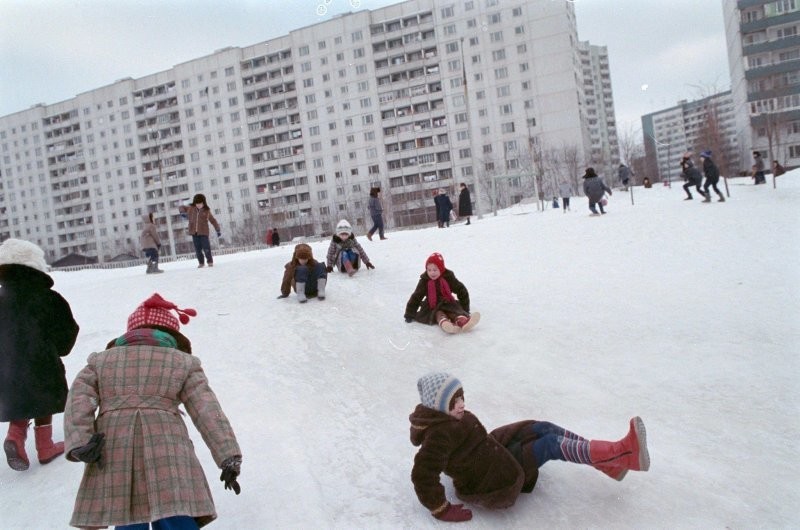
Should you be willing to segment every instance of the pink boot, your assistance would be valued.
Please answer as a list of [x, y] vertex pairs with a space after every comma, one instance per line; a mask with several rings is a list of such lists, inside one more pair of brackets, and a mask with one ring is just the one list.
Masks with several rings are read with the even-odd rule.
[[592, 465], [604, 472], [598, 465], [606, 467], [611, 466], [637, 471], [648, 471], [650, 464], [649, 455], [646, 444], [646, 431], [643, 421], [638, 416], [631, 419], [629, 432], [624, 438], [616, 442], [598, 441], [594, 440], [590, 441], [590, 456]]
[[15, 420], [10, 423], [8, 434], [3, 445], [9, 467], [17, 471], [23, 471], [29, 469], [29, 460], [25, 450], [25, 443], [27, 436], [27, 431], [29, 423], [28, 420]]
[[450, 321], [447, 317], [442, 317], [438, 323], [442, 330], [450, 334], [456, 334], [461, 332], [462, 328]]
[[460, 315], [456, 318], [456, 325], [463, 329], [461, 330], [467, 332], [476, 326], [480, 319], [480, 313], [474, 311], [470, 316]]
[[35, 426], [35, 439], [38, 458], [40, 464], [46, 464], [50, 462], [60, 455], [64, 453], [64, 442], [53, 443], [52, 438], [52, 424]]

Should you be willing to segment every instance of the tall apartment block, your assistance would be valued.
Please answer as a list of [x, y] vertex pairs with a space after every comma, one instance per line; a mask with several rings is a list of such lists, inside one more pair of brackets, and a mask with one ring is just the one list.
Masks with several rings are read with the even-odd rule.
[[796, 0], [723, 0], [723, 4], [733, 101], [736, 114], [742, 170], [748, 170], [752, 161], [752, 151], [759, 151], [766, 158], [779, 160], [788, 167], [800, 166], [800, 2]]
[[[713, 159], [724, 176], [737, 176], [741, 164], [738, 142], [736, 114], [730, 90], [690, 102], [680, 101], [676, 106], [642, 116], [642, 126], [646, 157], [650, 160], [655, 160], [659, 179], [651, 177], [651, 181], [660, 180], [681, 180], [680, 158], [687, 151], [693, 151], [695, 156], [705, 150], [711, 150]], [[696, 165], [699, 160], [695, 158]]]
[[[610, 177], [609, 182], [613, 183], [616, 178], [617, 169], [620, 162], [619, 153], [619, 148], [611, 82], [609, 62], [607, 47], [592, 45], [588, 42], [581, 42], [579, 46], [584, 87], [586, 110], [591, 143], [591, 150], [588, 162], [594, 166], [598, 173]], [[626, 161], [627, 165], [632, 162]]]
[[[388, 227], [432, 221], [432, 192], [442, 187], [454, 195], [461, 181], [471, 186], [478, 211], [486, 213], [498, 181], [510, 192], [499, 203], [531, 195], [525, 176], [537, 171], [531, 155], [550, 147], [574, 146], [581, 163], [592, 158], [593, 145], [588, 104], [572, 3], [547, 0], [410, 0], [383, 8], [346, 14], [252, 46], [227, 48], [138, 79], [123, 79], [55, 104], [43, 104], [0, 118], [0, 238], [19, 237], [42, 245], [50, 262], [76, 252], [104, 261], [125, 253], [137, 255], [141, 215], [154, 212], [164, 246], [161, 253], [188, 252], [192, 246], [177, 208], [197, 193], [204, 193], [226, 236], [234, 243], [259, 242], [268, 228], [277, 228], [284, 239], [328, 233], [340, 217], [363, 226], [370, 186], [381, 186]], [[599, 67], [600, 82], [603, 104], [611, 98], [606, 69]]]

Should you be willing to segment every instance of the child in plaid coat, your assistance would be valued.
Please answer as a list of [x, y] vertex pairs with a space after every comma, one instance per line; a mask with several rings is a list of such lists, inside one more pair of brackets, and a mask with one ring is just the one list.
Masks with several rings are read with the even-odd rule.
[[192, 309], [179, 309], [156, 293], [140, 305], [128, 319], [127, 332], [109, 343], [105, 351], [92, 353], [70, 388], [64, 419], [67, 460], [86, 462], [70, 525], [82, 528], [116, 525], [117, 529], [145, 529], [148, 522], [159, 522], [157, 527], [197, 529], [217, 517], [208, 484], [178, 407], [182, 403], [206, 443], [216, 464], [222, 469], [221, 480], [237, 494], [241, 491], [237, 479], [241, 463], [241, 452], [230, 424], [209, 384], [198, 358], [191, 355], [191, 343], [179, 330], [178, 320], [185, 324], [197, 313]]

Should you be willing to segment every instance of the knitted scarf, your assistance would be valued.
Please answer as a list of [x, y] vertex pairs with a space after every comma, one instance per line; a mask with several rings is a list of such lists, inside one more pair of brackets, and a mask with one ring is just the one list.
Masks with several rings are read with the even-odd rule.
[[138, 328], [128, 332], [116, 339], [114, 346], [145, 345], [165, 347], [177, 349], [177, 341], [169, 334], [160, 330], [145, 328]]
[[453, 302], [456, 300], [452, 297], [452, 293], [449, 285], [441, 275], [437, 280], [433, 280], [429, 279], [427, 283], [427, 294], [428, 304], [431, 309], [435, 309], [437, 305], [437, 283], [442, 294], [443, 300]]

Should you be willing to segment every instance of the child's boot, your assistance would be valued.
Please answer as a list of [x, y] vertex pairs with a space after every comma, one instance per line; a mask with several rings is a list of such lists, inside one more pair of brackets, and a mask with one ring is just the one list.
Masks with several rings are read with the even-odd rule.
[[327, 281], [326, 278], [320, 278], [317, 283], [318, 287], [318, 291], [317, 298], [320, 300], [324, 300], [326, 296], [325, 291]]
[[296, 282], [296, 286], [295, 286], [298, 299], [299, 303], [306, 303], [307, 301], [305, 290], [306, 282]]
[[456, 325], [460, 327], [465, 332], [470, 330], [476, 326], [480, 319], [480, 313], [476, 312], [472, 312], [470, 316], [463, 315], [459, 315], [456, 319]]
[[52, 424], [34, 426], [35, 435], [35, 439], [38, 458], [40, 464], [46, 464], [50, 462], [60, 455], [64, 453], [64, 442], [53, 443], [52, 438]]
[[15, 420], [10, 422], [8, 433], [3, 446], [9, 467], [17, 471], [23, 471], [29, 469], [29, 460], [25, 450], [25, 444], [29, 422], [26, 420]]
[[438, 323], [442, 330], [450, 334], [456, 334], [461, 332], [462, 328], [450, 321], [448, 317], [442, 317]]
[[721, 192], [717, 192], [717, 193], [719, 197], [718, 202], [725, 202], [725, 198], [724, 196]]
[[640, 471], [648, 471], [650, 464], [650, 459], [646, 444], [646, 432], [644, 424], [640, 417], [635, 417], [630, 420], [630, 428], [628, 434], [622, 439], [616, 442], [598, 441], [590, 441], [590, 448], [591, 464], [596, 465], [615, 465], [629, 470]]
[[344, 263], [344, 267], [348, 275], [352, 277], [356, 272], [356, 270], [353, 265], [351, 261], [345, 259], [343, 263]]

